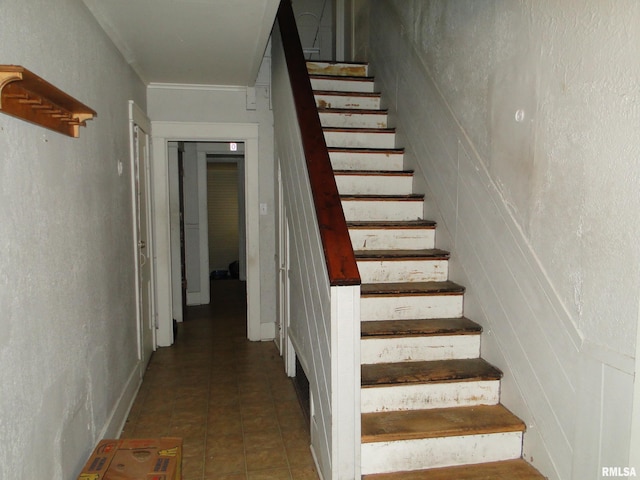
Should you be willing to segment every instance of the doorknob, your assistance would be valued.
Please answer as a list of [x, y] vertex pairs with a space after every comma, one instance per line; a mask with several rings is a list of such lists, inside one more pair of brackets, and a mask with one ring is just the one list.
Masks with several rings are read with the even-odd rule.
[[144, 240], [140, 240], [138, 243], [139, 248], [141, 248], [141, 249], [146, 247], [146, 242]]

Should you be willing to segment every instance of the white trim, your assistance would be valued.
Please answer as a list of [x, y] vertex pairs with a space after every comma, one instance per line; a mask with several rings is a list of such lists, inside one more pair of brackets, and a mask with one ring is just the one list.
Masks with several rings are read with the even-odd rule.
[[622, 372], [633, 376], [636, 362], [634, 358], [621, 353], [587, 339], [582, 342], [581, 351], [605, 365], [607, 365]]
[[153, 121], [153, 149], [155, 213], [157, 267], [158, 331], [157, 341], [159, 346], [167, 346], [173, 344], [172, 318], [171, 278], [169, 224], [168, 184], [167, 165], [167, 141], [236, 141], [245, 143], [245, 196], [246, 212], [245, 216], [247, 256], [247, 330], [249, 340], [256, 341], [262, 339], [260, 315], [259, 212], [259, 179], [258, 124], [248, 123], [214, 123]]
[[180, 223], [179, 174], [178, 161], [180, 150], [180, 144], [177, 142], [171, 142], [167, 144], [168, 155], [167, 160], [169, 193], [168, 197], [170, 204], [170, 219], [169, 226], [170, 230], [171, 266], [171, 274], [172, 306], [173, 318], [178, 322], [184, 321], [182, 307], [182, 285], [180, 231]]
[[102, 430], [99, 435], [99, 439], [110, 438], [119, 438], [139, 389], [142, 383], [142, 378], [138, 375], [140, 361], [138, 362], [131, 371], [124, 388], [113, 408]]
[[356, 479], [361, 477], [361, 390], [360, 333], [360, 285], [354, 286], [331, 286], [331, 378], [332, 430], [331, 434], [332, 442], [332, 471], [336, 478], [352, 478]]
[[637, 468], [636, 470], [640, 469], [640, 308], [638, 313], [639, 317], [636, 329], [636, 347], [634, 371], [634, 379], [631, 422], [631, 433], [629, 445], [629, 462], [628, 466]]
[[156, 89], [160, 90], [164, 89], [177, 90], [215, 91], [230, 92], [244, 92], [248, 88], [243, 86], [218, 85], [204, 84], [193, 84], [171, 83], [158, 83], [152, 82], [148, 84], [148, 89]]
[[274, 340], [276, 337], [276, 324], [273, 322], [269, 323], [264, 323], [260, 324], [261, 340], [266, 341]]
[[207, 190], [207, 162], [206, 153], [197, 151], [196, 146], [197, 167], [198, 173], [197, 183], [198, 181], [198, 191], [199, 235], [200, 281], [199, 304], [210, 304], [210, 277], [208, 229]]

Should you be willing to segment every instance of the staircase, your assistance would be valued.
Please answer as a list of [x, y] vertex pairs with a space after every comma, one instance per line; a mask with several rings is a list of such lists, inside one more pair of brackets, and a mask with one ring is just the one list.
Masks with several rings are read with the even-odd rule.
[[480, 326], [463, 316], [464, 288], [448, 280], [448, 252], [435, 248], [435, 223], [423, 219], [423, 195], [413, 193], [413, 172], [404, 170], [402, 149], [396, 147], [395, 130], [387, 124], [387, 112], [380, 107], [381, 95], [375, 92], [373, 78], [368, 76], [367, 65], [309, 62], [307, 66], [362, 281], [361, 290], [361, 398], [362, 430], [361, 447], [363, 480], [418, 479], [538, 479], [545, 478], [521, 458], [525, 424], [500, 404], [500, 371], [480, 358]]

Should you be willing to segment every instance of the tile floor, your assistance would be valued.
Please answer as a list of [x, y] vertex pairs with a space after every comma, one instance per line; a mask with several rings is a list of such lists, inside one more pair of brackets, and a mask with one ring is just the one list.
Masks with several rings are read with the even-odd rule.
[[159, 348], [152, 357], [141, 388], [127, 421], [122, 437], [180, 436], [184, 440], [183, 480], [318, 480], [309, 446], [309, 429], [291, 381], [285, 374], [282, 360], [273, 342], [249, 342], [246, 338], [246, 303], [243, 283], [232, 280], [212, 281], [211, 305], [188, 308], [188, 320], [179, 325], [177, 340], [172, 348]]

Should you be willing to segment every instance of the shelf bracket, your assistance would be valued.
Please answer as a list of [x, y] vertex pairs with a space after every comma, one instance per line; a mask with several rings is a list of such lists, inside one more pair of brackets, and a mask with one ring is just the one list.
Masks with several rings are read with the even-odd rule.
[[96, 112], [67, 94], [63, 92], [40, 77], [21, 66], [11, 65], [0, 65], [0, 111], [13, 116], [72, 137], [79, 137], [79, 126], [86, 126], [86, 121], [92, 119], [97, 116]]

